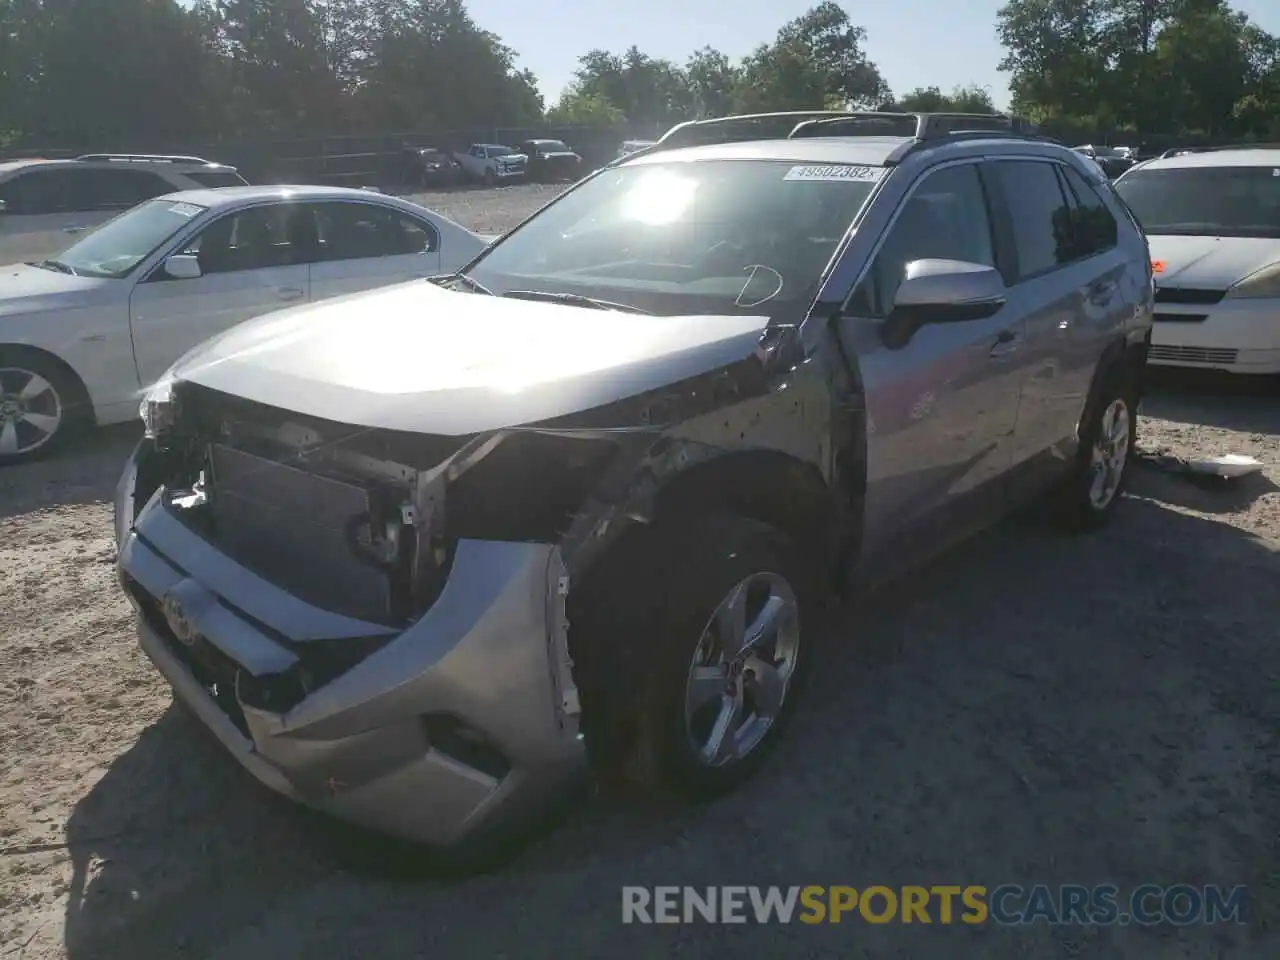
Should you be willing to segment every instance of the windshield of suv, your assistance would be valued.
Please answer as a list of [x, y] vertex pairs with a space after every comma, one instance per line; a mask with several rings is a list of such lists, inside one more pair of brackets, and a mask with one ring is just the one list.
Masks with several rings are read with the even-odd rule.
[[1137, 168], [1116, 183], [1116, 189], [1138, 218], [1147, 234], [1206, 236], [1280, 238], [1280, 166], [1251, 166], [1193, 167], [1168, 169]]
[[630, 165], [606, 170], [568, 193], [493, 246], [464, 271], [468, 278], [500, 296], [536, 292], [596, 298], [657, 314], [756, 312], [775, 313], [811, 299], [833, 252], [869, 196], [884, 169], [849, 164], [820, 166], [770, 160], [723, 160]]
[[207, 208], [199, 205], [167, 199], [149, 201], [133, 208], [111, 220], [72, 246], [52, 262], [70, 268], [78, 275], [105, 278], [122, 278]]
[[562, 152], [569, 152], [567, 145], [560, 141], [552, 140], [538, 140], [530, 142], [535, 148], [545, 153]]

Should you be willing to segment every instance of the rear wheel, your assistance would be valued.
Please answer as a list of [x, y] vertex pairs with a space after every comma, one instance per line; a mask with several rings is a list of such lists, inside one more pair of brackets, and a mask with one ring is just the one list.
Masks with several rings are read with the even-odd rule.
[[39, 352], [22, 347], [0, 347], [0, 464], [12, 464], [30, 461], [54, 453], [83, 421], [87, 411], [87, 403], [81, 385], [58, 365]]
[[1080, 430], [1080, 441], [1075, 463], [1060, 494], [1060, 512], [1065, 525], [1074, 530], [1096, 529], [1106, 523], [1120, 498], [1126, 483], [1136, 441], [1138, 390], [1127, 365], [1116, 364], [1103, 380], [1087, 408]]

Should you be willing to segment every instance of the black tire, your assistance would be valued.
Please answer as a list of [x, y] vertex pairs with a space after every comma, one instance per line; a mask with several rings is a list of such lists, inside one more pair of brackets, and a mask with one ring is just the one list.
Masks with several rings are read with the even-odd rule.
[[[1106, 524], [1125, 490], [1132, 465], [1137, 435], [1137, 411], [1140, 395], [1137, 382], [1128, 364], [1118, 360], [1100, 377], [1083, 415], [1079, 432], [1079, 446], [1074, 463], [1058, 495], [1058, 515], [1062, 525], [1070, 531], [1085, 532], [1098, 529]], [[1113, 475], [1118, 472], [1113, 485], [1105, 484], [1111, 494], [1100, 500], [1093, 489], [1098, 475], [1095, 466], [1095, 450], [1106, 427], [1115, 424], [1114, 418], [1122, 413], [1127, 424], [1125, 439], [1113, 447], [1114, 452], [1122, 457], [1119, 467], [1110, 471]]]
[[[0, 445], [16, 444], [17, 449], [0, 449], [0, 466], [29, 462], [55, 454], [90, 420], [90, 405], [85, 389], [75, 376], [40, 351], [20, 346], [0, 346]], [[57, 419], [52, 429], [46, 432], [51, 417]]]
[[[786, 730], [800, 701], [814, 657], [822, 598], [821, 577], [790, 538], [770, 526], [739, 516], [715, 516], [686, 525], [676, 534], [660, 537], [661, 550], [651, 554], [656, 561], [614, 608], [618, 624], [646, 625], [649, 642], [637, 662], [645, 665], [634, 709], [634, 737], [629, 759], [622, 772], [625, 779], [646, 792], [704, 801], [728, 792], [753, 775]], [[756, 574], [770, 574], [791, 589], [797, 615], [794, 656], [782, 701], [763, 737], [741, 757], [719, 766], [710, 765], [697, 754], [695, 723], [686, 716], [686, 699], [696, 656], [717, 606], [739, 584]], [[762, 711], [754, 704], [755, 677], [750, 664], [778, 665], [781, 645], [768, 652], [766, 642], [758, 659], [738, 668], [738, 700], [757, 715]], [[702, 711], [695, 722], [705, 731], [707, 714]], [[720, 708], [714, 699], [706, 705], [713, 714]], [[750, 622], [754, 609], [748, 606], [745, 619]]]

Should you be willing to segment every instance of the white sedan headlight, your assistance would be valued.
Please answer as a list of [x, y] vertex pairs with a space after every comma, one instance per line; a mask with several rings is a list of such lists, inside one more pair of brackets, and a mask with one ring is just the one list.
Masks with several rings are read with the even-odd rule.
[[162, 436], [172, 430], [176, 423], [177, 407], [172, 388], [172, 380], [163, 378], [146, 390], [139, 406], [139, 415], [143, 422], [146, 437], [153, 439]]
[[1257, 299], [1280, 298], [1280, 263], [1275, 263], [1252, 273], [1236, 283], [1227, 292], [1226, 297], [1233, 299]]

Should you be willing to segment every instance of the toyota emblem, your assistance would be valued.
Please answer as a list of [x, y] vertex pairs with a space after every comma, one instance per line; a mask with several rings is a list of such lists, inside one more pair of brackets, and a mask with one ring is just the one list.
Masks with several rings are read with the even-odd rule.
[[192, 645], [196, 636], [194, 628], [186, 616], [180, 601], [172, 595], [167, 595], [163, 601], [162, 608], [165, 619], [176, 639], [185, 645]]

